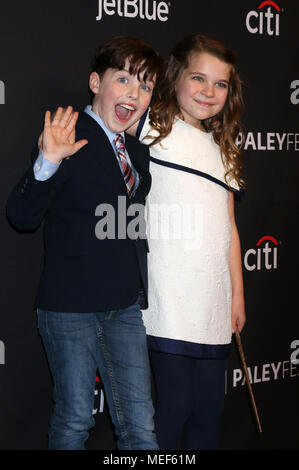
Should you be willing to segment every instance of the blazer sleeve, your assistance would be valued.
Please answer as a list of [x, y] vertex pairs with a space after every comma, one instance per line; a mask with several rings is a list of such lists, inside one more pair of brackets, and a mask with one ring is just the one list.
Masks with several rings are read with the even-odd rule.
[[37, 145], [32, 149], [31, 158], [32, 163], [20, 180], [13, 189], [7, 201], [6, 210], [7, 217], [12, 226], [19, 231], [32, 231], [37, 229], [41, 223], [55, 195], [57, 188], [57, 176], [55, 175], [50, 178], [46, 181], [39, 181], [35, 179], [33, 166], [38, 155], [38, 148]]
[[132, 156], [132, 161], [134, 166], [138, 172], [140, 179], [140, 183], [136, 191], [134, 196], [131, 201], [133, 203], [145, 204], [145, 199], [149, 192], [151, 187], [151, 176], [149, 168], [149, 151], [147, 146], [140, 144], [136, 138], [130, 138], [134, 140], [133, 147], [131, 143], [130, 154], [130, 158]]

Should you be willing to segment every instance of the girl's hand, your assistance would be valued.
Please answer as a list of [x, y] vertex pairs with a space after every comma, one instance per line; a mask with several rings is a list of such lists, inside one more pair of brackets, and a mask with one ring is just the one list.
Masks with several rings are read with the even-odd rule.
[[241, 332], [243, 328], [246, 321], [245, 304], [244, 298], [243, 294], [234, 294], [232, 300], [232, 309], [231, 313], [232, 327], [232, 331], [234, 332], [236, 331], [236, 327], [238, 327], [239, 332]]
[[40, 135], [38, 143], [40, 151], [42, 151], [44, 158], [52, 162], [57, 163], [61, 161], [62, 159], [67, 158], [75, 153], [89, 142], [85, 139], [75, 142], [75, 127], [78, 117], [78, 112], [73, 112], [71, 105], [65, 110], [59, 107], [51, 123], [51, 115], [50, 111], [46, 111], [45, 116], [43, 133]]

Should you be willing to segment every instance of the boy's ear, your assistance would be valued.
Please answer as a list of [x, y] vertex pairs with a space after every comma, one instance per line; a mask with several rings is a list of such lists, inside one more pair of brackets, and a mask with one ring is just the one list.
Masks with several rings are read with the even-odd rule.
[[89, 78], [89, 86], [91, 91], [95, 94], [97, 94], [99, 90], [100, 84], [100, 78], [97, 72], [92, 72]]

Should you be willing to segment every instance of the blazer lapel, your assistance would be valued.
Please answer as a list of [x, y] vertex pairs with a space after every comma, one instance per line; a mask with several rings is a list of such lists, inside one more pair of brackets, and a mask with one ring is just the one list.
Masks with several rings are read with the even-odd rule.
[[106, 178], [114, 188], [116, 188], [119, 193], [127, 194], [126, 186], [124, 180], [118, 161], [111, 144], [107, 136], [99, 124], [95, 120], [85, 113], [83, 112], [80, 116], [78, 123], [80, 126], [80, 130], [85, 131], [84, 138], [88, 138], [88, 151], [90, 152], [99, 168], [101, 174], [105, 173]]

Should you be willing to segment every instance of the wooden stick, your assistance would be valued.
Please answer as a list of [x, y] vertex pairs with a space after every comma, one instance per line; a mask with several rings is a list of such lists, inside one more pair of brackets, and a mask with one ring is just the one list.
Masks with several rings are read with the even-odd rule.
[[250, 396], [254, 411], [260, 433], [262, 433], [262, 430], [258, 412], [255, 401], [249, 377], [247, 366], [243, 349], [239, 331], [237, 326], [236, 328], [235, 335], [235, 336], [237, 343], [238, 348], [242, 363], [245, 376]]

